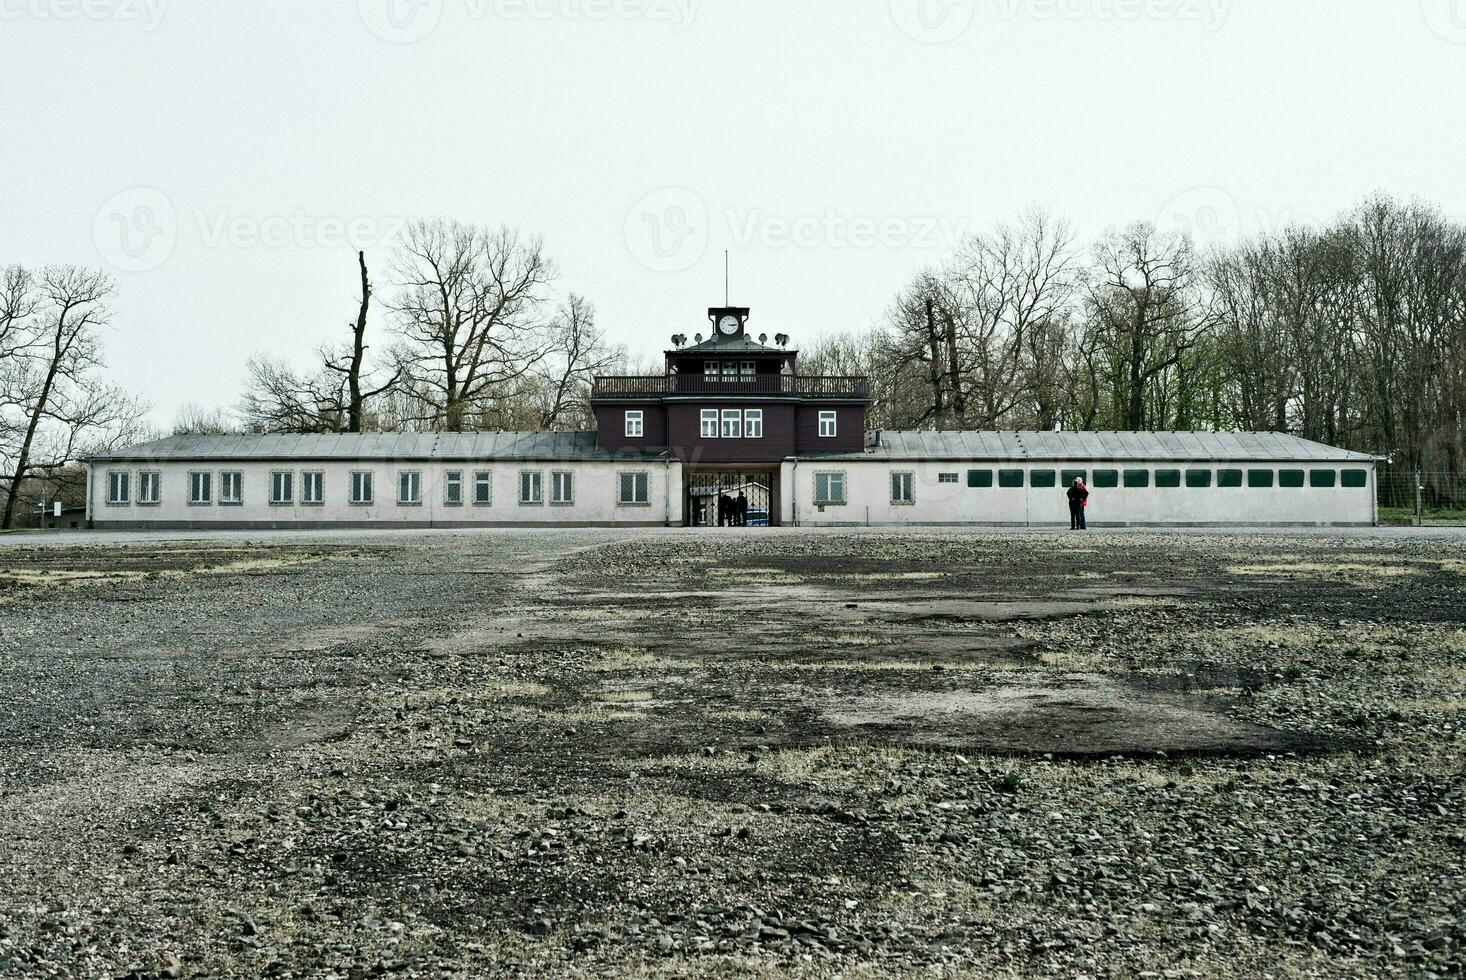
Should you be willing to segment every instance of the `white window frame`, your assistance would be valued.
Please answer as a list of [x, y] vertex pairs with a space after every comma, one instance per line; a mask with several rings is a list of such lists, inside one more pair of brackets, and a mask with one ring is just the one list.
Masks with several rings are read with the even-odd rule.
[[518, 476], [518, 493], [520, 506], [542, 506], [544, 502], [543, 471], [537, 470], [520, 470]]
[[818, 437], [823, 438], [834, 438], [837, 434], [837, 411], [821, 410], [818, 415]]
[[444, 506], [462, 506], [464, 502], [464, 475], [462, 470], [447, 470], [444, 475]]
[[324, 496], [324, 470], [307, 470], [300, 473], [300, 503], [305, 506], [323, 506], [325, 501]]
[[573, 471], [565, 470], [552, 470], [551, 475], [551, 494], [550, 505], [555, 506], [574, 506], [575, 475]]
[[751, 380], [756, 374], [756, 363], [750, 359], [739, 363], [739, 372], [740, 378]]
[[422, 497], [422, 470], [408, 469], [398, 471], [397, 478], [397, 505], [402, 506], [421, 506], [423, 502]]
[[[270, 477], [270, 506], [290, 506], [294, 505], [295, 478], [294, 471], [286, 470], [272, 470]], [[279, 492], [281, 488], [280, 478], [284, 478], [287, 493], [282, 496]]]
[[720, 437], [726, 439], [735, 439], [742, 438], [742, 411], [737, 409], [722, 409], [721, 417]]
[[744, 411], [744, 426], [743, 437], [750, 439], [759, 439], [763, 437], [763, 409], [750, 409]]
[[374, 470], [351, 470], [351, 482], [350, 505], [355, 506], [372, 506], [374, 502]]
[[232, 470], [234, 471], [220, 471], [219, 476], [219, 505], [224, 506], [237, 506], [242, 505], [243, 499], [242, 487], [243, 483], [243, 471]]
[[[473, 505], [478, 506], [491, 506], [493, 501], [493, 486], [492, 471], [480, 470], [474, 472]], [[485, 491], [481, 500], [479, 492], [481, 486]]]
[[700, 410], [700, 437], [704, 439], [713, 439], [718, 438], [719, 428], [719, 410], [705, 408]]
[[161, 502], [161, 472], [156, 470], [147, 470], [138, 472], [137, 493], [137, 506], [158, 506]]
[[[915, 475], [913, 470], [894, 470], [889, 473], [890, 503], [894, 506], [911, 506], [915, 504]], [[898, 492], [904, 490], [904, 495]]]
[[650, 474], [646, 471], [626, 471], [618, 474], [618, 506], [631, 507], [650, 507]]
[[719, 382], [722, 380], [721, 373], [721, 362], [717, 361], [704, 361], [704, 367], [703, 371], [705, 379]]
[[626, 410], [624, 417], [624, 435], [629, 438], [641, 438], [644, 434], [644, 410]]
[[131, 474], [127, 471], [113, 470], [107, 472], [107, 495], [106, 502], [108, 506], [129, 506], [131, 502]]
[[189, 486], [189, 506], [210, 506], [213, 502], [213, 475], [211, 471], [190, 470], [188, 474]]
[[[813, 490], [814, 502], [816, 506], [843, 506], [847, 503], [848, 491], [846, 472], [842, 470], [828, 471], [815, 471], [813, 478]], [[822, 499], [819, 493], [820, 485], [822, 478], [826, 485], [826, 497]], [[838, 498], [830, 495], [830, 488], [837, 483], [840, 491]]]
[[938, 482], [941, 484], [960, 484], [960, 474], [955, 472], [941, 472], [938, 476]]

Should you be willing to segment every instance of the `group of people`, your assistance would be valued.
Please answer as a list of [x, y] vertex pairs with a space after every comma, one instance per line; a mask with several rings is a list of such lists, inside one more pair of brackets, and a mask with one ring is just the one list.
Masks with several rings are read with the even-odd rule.
[[718, 501], [718, 526], [746, 526], [748, 513], [748, 499], [741, 489], [735, 498], [725, 494], [719, 494]]
[[1087, 530], [1085, 512], [1089, 495], [1089, 491], [1082, 478], [1075, 478], [1066, 492], [1071, 520], [1071, 530]]

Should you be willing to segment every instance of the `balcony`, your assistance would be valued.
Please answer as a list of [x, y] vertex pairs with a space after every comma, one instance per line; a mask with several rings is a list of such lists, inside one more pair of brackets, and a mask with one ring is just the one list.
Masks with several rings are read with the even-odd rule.
[[629, 376], [605, 376], [594, 379], [592, 399], [640, 399], [676, 396], [703, 396], [715, 398], [740, 397], [786, 397], [808, 399], [863, 400], [870, 398], [867, 379], [861, 376], [725, 375], [683, 374], [679, 375]]

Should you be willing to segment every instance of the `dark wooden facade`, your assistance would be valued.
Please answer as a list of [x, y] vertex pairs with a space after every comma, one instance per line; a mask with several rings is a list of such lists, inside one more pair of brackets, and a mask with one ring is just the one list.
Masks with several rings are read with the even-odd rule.
[[[687, 463], [777, 464], [788, 457], [861, 450], [864, 442], [865, 413], [870, 401], [866, 378], [801, 376], [797, 372], [797, 352], [750, 339], [746, 333], [747, 309], [715, 308], [708, 311], [714, 326], [712, 339], [666, 351], [666, 374], [653, 376], [596, 378], [591, 401], [597, 420], [598, 444], [608, 451], [667, 451]], [[721, 412], [736, 409], [742, 419], [750, 408], [762, 412], [762, 436], [722, 437]], [[719, 435], [707, 438], [702, 431], [702, 413], [709, 409], [719, 411]], [[626, 412], [642, 412], [642, 435], [626, 435]], [[835, 435], [820, 435], [820, 413], [835, 413]], [[730, 322], [737, 319], [737, 332], [719, 332], [719, 321]]]

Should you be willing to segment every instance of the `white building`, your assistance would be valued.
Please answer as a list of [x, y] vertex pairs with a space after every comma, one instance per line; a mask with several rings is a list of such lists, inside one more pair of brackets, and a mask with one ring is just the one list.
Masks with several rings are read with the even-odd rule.
[[811, 452], [766, 462], [706, 462], [675, 447], [609, 451], [599, 444], [596, 432], [177, 436], [89, 458], [87, 517], [93, 526], [114, 528], [283, 527], [446, 527], [512, 525], [676, 525], [714, 522], [703, 501], [713, 494], [744, 493], [756, 523], [795, 525], [945, 525], [1068, 526], [1066, 487], [1078, 476], [1091, 490], [1087, 515], [1093, 526], [1176, 525], [1368, 525], [1376, 522], [1375, 458], [1276, 433], [903, 432], [871, 432], [862, 451]]

